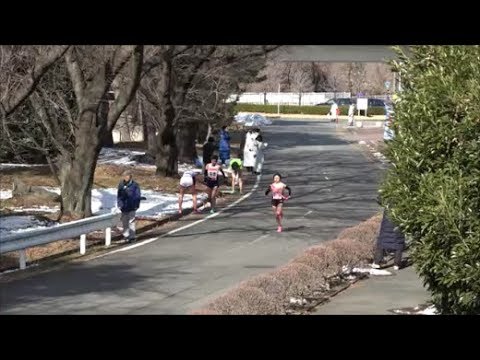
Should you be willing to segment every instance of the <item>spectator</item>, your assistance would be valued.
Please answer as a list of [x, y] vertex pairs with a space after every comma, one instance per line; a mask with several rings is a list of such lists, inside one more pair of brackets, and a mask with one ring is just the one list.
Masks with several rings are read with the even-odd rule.
[[354, 126], [354, 118], [355, 108], [355, 104], [351, 103], [353, 104], [350, 104], [348, 112], [348, 126]]
[[262, 135], [258, 135], [256, 139], [255, 140], [255, 146], [257, 150], [256, 155], [255, 161], [254, 172], [257, 176], [261, 173], [263, 165], [264, 159], [264, 152], [265, 148], [269, 145], [267, 143], [263, 141], [263, 139]]
[[129, 171], [125, 171], [123, 174], [123, 179], [119, 184], [117, 194], [117, 206], [121, 212], [121, 219], [123, 227], [123, 237], [128, 242], [132, 242], [136, 240], [135, 225], [135, 220], [136, 212], [140, 206], [141, 194], [139, 185], [133, 180], [133, 174]]
[[204, 166], [212, 161], [211, 160], [211, 159], [216, 147], [214, 138], [213, 137], [209, 137], [207, 143], [206, 142], [203, 146], [203, 152], [202, 156], [203, 164]]
[[257, 152], [257, 150], [254, 142], [259, 133], [253, 130], [249, 130], [246, 135], [245, 138], [245, 143], [243, 153], [243, 166], [249, 171], [253, 172], [253, 168], [255, 165], [255, 160]]
[[230, 158], [230, 135], [227, 129], [227, 126], [222, 126], [222, 128], [220, 131], [219, 153], [220, 160], [223, 166], [224, 165], [228, 165], [227, 160], [231, 159]]
[[371, 266], [376, 269], [380, 268], [386, 251], [395, 251], [394, 270], [399, 270], [402, 266], [402, 256], [405, 246], [405, 237], [391, 221], [388, 217], [386, 210], [384, 210], [380, 231], [377, 241], [374, 261]]

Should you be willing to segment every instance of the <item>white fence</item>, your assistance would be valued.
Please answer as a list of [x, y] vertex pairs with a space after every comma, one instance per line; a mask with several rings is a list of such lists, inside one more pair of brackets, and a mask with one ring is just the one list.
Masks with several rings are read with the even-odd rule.
[[[269, 92], [264, 93], [244, 93], [239, 96], [235, 94], [230, 96], [227, 101], [231, 102], [236, 100], [238, 96], [238, 103], [249, 104], [272, 105], [306, 105], [306, 106], [319, 104], [335, 98], [351, 98], [351, 93], [347, 92], [323, 92], [295, 93], [291, 92], [287, 93]], [[387, 100], [388, 95], [367, 96], [370, 98], [376, 98], [384, 100]]]
[[[238, 103], [257, 104], [267, 105], [265, 104], [275, 105], [280, 103], [280, 105], [315, 105], [329, 100], [333, 98], [350, 98], [350, 93], [341, 92], [333, 93], [334, 92], [324, 93], [282, 93], [269, 92], [265, 93], [244, 93], [239, 96]], [[235, 101], [238, 95], [231, 95], [228, 101]]]

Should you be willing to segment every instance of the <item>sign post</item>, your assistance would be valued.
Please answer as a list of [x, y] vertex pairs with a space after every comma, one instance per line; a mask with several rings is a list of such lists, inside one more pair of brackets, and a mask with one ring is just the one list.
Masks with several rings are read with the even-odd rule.
[[367, 116], [368, 102], [368, 98], [357, 98], [357, 104], [358, 116], [360, 116], [360, 110], [364, 110], [365, 112], [365, 116]]

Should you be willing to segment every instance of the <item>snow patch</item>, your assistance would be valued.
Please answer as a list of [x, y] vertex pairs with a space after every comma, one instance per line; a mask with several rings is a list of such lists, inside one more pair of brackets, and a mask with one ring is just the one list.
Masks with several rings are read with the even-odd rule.
[[18, 163], [20, 164], [10, 163], [1, 163], [0, 166], [0, 170], [15, 168], [21, 168], [35, 167], [48, 166], [45, 164], [24, 164]]
[[[143, 190], [140, 194], [147, 199], [142, 201], [137, 212], [138, 216], [144, 218], [158, 219], [170, 214], [178, 212], [178, 195], [174, 194], [150, 190]], [[93, 214], [102, 214], [109, 213], [117, 206], [117, 188], [107, 188], [105, 189], [93, 189], [91, 207]], [[59, 211], [59, 207], [55, 207], [39, 206], [40, 207], [24, 208], [20, 207], [11, 209], [16, 212], [55, 212]], [[183, 209], [193, 208], [193, 198], [191, 194], [185, 194], [182, 206]], [[197, 201], [206, 200], [208, 195], [204, 193], [197, 193]], [[60, 188], [44, 187], [44, 189], [60, 195]]]
[[41, 220], [32, 215], [26, 215], [28, 216], [20, 215], [12, 215], [0, 217], [0, 235], [4, 235], [8, 234], [17, 233], [35, 230], [55, 225], [55, 223], [44, 220]]
[[12, 192], [12, 190], [0, 190], [0, 200], [4, 200], [9, 199], [13, 197]]
[[352, 271], [354, 273], [367, 273], [373, 276], [387, 276], [392, 275], [392, 273], [386, 270], [379, 269], [363, 268], [353, 268]]

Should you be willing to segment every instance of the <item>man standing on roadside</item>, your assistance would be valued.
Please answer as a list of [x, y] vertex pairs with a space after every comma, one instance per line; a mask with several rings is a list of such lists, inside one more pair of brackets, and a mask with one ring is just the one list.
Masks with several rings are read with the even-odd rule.
[[131, 171], [125, 171], [123, 174], [123, 179], [119, 184], [117, 194], [117, 206], [121, 212], [121, 219], [123, 227], [123, 238], [129, 242], [134, 242], [136, 238], [135, 227], [135, 220], [136, 212], [140, 206], [141, 194], [139, 185], [133, 180], [133, 176]]

